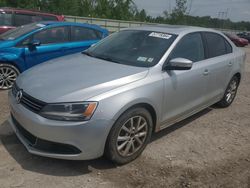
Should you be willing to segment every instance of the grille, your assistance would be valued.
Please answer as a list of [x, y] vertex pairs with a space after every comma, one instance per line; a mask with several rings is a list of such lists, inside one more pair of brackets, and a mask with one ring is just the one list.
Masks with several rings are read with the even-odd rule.
[[[44, 102], [39, 100], [32, 97], [23, 91], [22, 92], [22, 97], [20, 101], [20, 105], [21, 104], [28, 109], [36, 113], [40, 112], [40, 110], [47, 104]], [[16, 83], [13, 85], [12, 92], [14, 96], [15, 98], [17, 94], [17, 93], [20, 89], [17, 85]]]
[[81, 150], [80, 150], [74, 146], [67, 144], [63, 144], [49, 141], [41, 139], [35, 136], [25, 129], [22, 126], [14, 117], [15, 116], [11, 115], [13, 122], [18, 131], [18, 133], [22, 135], [25, 138], [29, 145], [30, 146], [40, 151], [51, 153], [60, 154], [66, 154], [64, 155], [71, 154], [80, 154], [81, 152]]

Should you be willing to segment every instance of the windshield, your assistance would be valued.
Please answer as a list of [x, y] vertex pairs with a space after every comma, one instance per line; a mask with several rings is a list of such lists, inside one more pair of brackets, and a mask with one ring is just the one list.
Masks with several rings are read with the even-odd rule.
[[41, 24], [33, 23], [31, 24], [25, 25], [18, 27], [14, 29], [12, 29], [6, 32], [1, 35], [0, 34], [0, 39], [3, 40], [14, 40], [34, 30], [45, 26], [46, 25]]
[[98, 58], [103, 59], [117, 63], [129, 65], [134, 66], [145, 67], [149, 67], [153, 66], [158, 63], [158, 62], [176, 38], [176, 35], [158, 32], [150, 31], [130, 30], [126, 30], [113, 34], [99, 43], [85, 51], [85, 54]]

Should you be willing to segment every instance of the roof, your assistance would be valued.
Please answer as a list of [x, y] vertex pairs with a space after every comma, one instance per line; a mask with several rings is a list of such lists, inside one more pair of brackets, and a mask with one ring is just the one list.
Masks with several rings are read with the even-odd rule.
[[97, 25], [85, 23], [69, 22], [52, 21], [51, 21], [40, 21], [42, 22], [38, 22], [36, 23], [42, 24], [47, 26], [51, 25], [64, 26], [70, 25], [75, 26], [89, 27], [95, 29], [104, 31], [108, 31], [107, 30]]
[[35, 13], [45, 15], [57, 16], [61, 16], [62, 15], [52, 14], [54, 13], [49, 13], [37, 10], [26, 9], [20, 8], [5, 7], [0, 7], [0, 11], [18, 11], [24, 13]]
[[[209, 31], [216, 32], [215, 30], [201, 27], [188, 26], [182, 25], [164, 25], [158, 24], [160, 25], [147, 25], [139, 27], [135, 27], [131, 29], [137, 30], [141, 30], [152, 31], [168, 33], [173, 34], [179, 35], [183, 33], [183, 34], [191, 32], [200, 31]], [[132, 28], [128, 28], [124, 30], [129, 30]]]

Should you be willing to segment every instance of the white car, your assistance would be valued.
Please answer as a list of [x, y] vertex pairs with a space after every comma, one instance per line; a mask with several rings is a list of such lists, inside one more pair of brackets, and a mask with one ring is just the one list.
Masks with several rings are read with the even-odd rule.
[[229, 106], [234, 100], [242, 75], [246, 56], [244, 52], [238, 48], [225, 36], [221, 33], [210, 29], [192, 27], [176, 26], [162, 27], [143, 27], [123, 30], [108, 37], [86, 51], [82, 54], [69, 55], [37, 66], [21, 74], [9, 95], [11, 114], [10, 122], [17, 135], [30, 153], [48, 157], [77, 160], [93, 159], [101, 156], [105, 153], [108, 158], [120, 164], [128, 163], [138, 157], [149, 142], [152, 132], [159, 131], [200, 111], [216, 103], [223, 107]]

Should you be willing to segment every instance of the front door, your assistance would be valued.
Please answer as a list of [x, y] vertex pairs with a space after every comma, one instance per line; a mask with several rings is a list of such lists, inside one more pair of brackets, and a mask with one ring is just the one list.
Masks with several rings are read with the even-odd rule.
[[193, 67], [189, 70], [178, 70], [163, 72], [163, 77], [165, 84], [165, 96], [164, 103], [162, 111], [162, 128], [168, 125], [176, 122], [200, 108], [205, 105], [208, 79], [208, 75], [207, 70], [208, 63], [205, 59], [205, 54], [203, 42], [202, 38], [200, 33], [192, 33], [188, 34], [182, 38], [174, 49], [167, 61], [176, 58], [185, 58], [193, 61]]
[[69, 54], [67, 52], [69, 49], [69, 27], [54, 27], [52, 28], [46, 29], [39, 32], [35, 34], [24, 42], [26, 43], [30, 43], [34, 41], [40, 42], [41, 44], [37, 46], [27, 47], [25, 49], [25, 58], [27, 65], [28, 68], [41, 63], [57, 57], [58, 57]]

